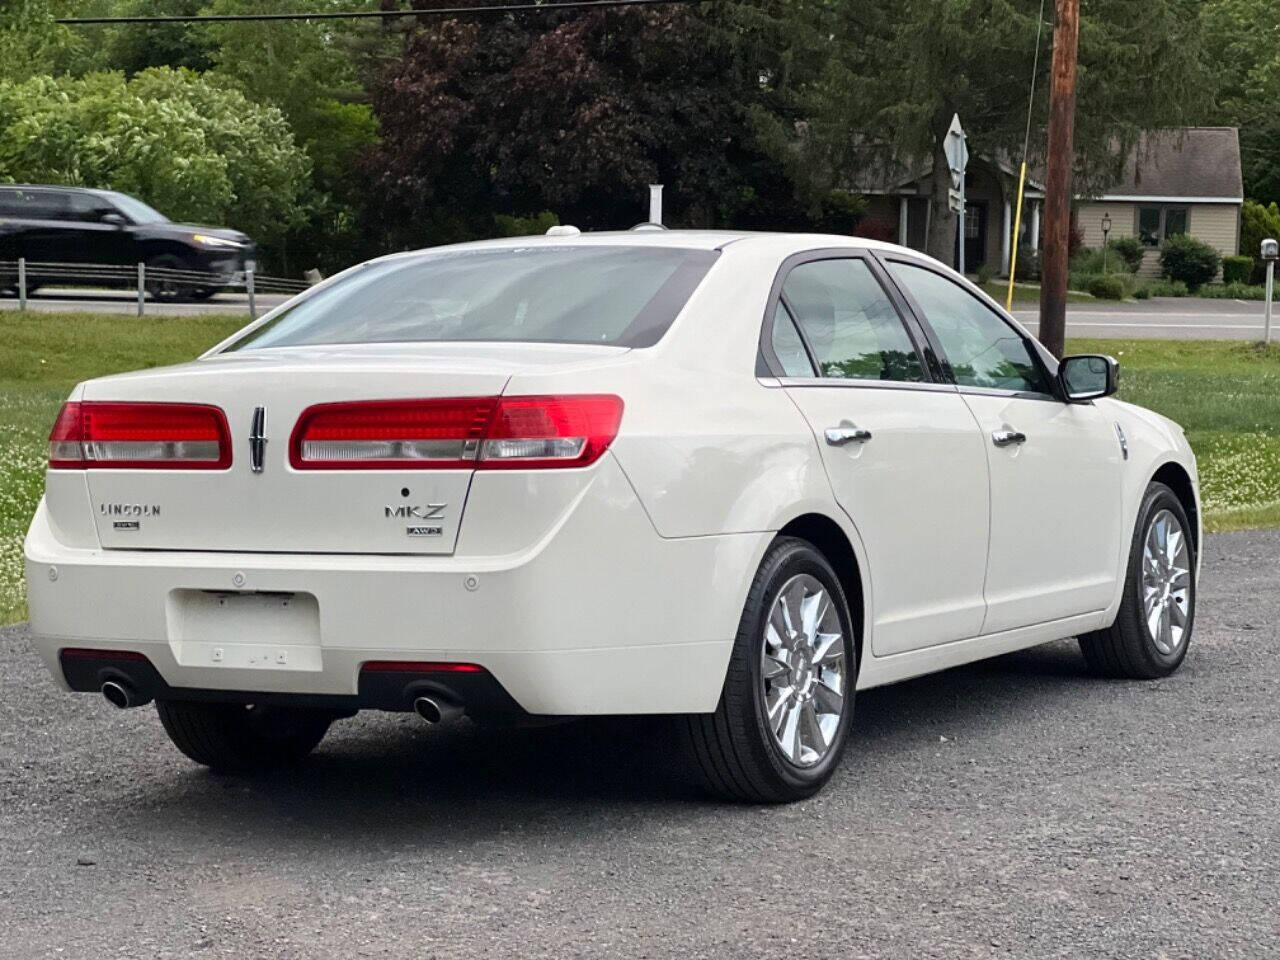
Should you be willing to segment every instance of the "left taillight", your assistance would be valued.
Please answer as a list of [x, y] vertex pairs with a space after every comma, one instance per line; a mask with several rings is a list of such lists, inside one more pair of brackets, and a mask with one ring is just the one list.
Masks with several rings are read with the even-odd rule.
[[222, 470], [231, 467], [232, 459], [229, 431], [225, 415], [221, 409], [207, 405], [174, 403], [86, 402], [67, 402], [61, 410], [50, 435], [49, 466], [55, 469], [155, 469]]

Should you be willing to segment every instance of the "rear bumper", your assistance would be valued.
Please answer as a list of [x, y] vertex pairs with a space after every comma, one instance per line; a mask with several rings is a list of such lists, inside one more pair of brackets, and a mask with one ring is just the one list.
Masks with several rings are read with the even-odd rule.
[[[37, 648], [56, 680], [70, 690], [58, 654], [67, 647], [130, 651], [144, 655], [169, 690], [346, 698], [347, 705], [361, 705], [361, 666], [369, 661], [412, 660], [476, 663], [485, 669], [524, 712], [541, 715], [709, 712], [715, 708], [749, 583], [772, 535], [765, 533], [671, 539], [659, 537], [615, 462], [607, 456], [585, 494], [555, 531], [531, 550], [510, 557], [372, 556], [204, 553], [81, 549], [60, 543], [43, 502], [25, 542], [31, 624]], [[285, 622], [257, 619], [253, 598], [290, 597], [311, 612]], [[226, 598], [234, 615], [209, 617], [210, 598]]]

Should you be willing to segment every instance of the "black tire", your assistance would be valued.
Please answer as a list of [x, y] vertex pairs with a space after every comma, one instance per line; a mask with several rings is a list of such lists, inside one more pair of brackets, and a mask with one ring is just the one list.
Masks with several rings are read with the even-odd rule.
[[[1194, 530], [1181, 503], [1170, 488], [1154, 481], [1148, 488], [1141, 505], [1132, 538], [1122, 601], [1115, 622], [1108, 628], [1083, 635], [1079, 639], [1080, 648], [1090, 669], [1099, 676], [1129, 679], [1154, 679], [1168, 676], [1178, 669], [1187, 653], [1194, 625], [1197, 592], [1196, 575], [1196, 548]], [[1189, 570], [1186, 601], [1178, 607], [1184, 608], [1185, 623], [1180, 641], [1170, 652], [1161, 651], [1148, 627], [1144, 607], [1144, 545], [1152, 524], [1165, 510], [1171, 513], [1181, 527], [1186, 543]]]
[[151, 275], [151, 271], [194, 271], [194, 267], [183, 258], [175, 254], [162, 254], [147, 258], [145, 262], [147, 271], [145, 284], [146, 290], [153, 300], [160, 302], [184, 302], [192, 299], [197, 287], [190, 282], [165, 278], [163, 274], [155, 279]]
[[[752, 583], [740, 623], [720, 700], [714, 714], [695, 714], [677, 718], [677, 732], [686, 768], [700, 788], [720, 798], [749, 802], [782, 803], [810, 797], [826, 783], [841, 759], [851, 723], [857, 668], [852, 620], [840, 581], [826, 559], [813, 545], [800, 539], [780, 537], [770, 546]], [[774, 603], [785, 585], [803, 573], [818, 581], [833, 601], [843, 637], [845, 673], [843, 708], [826, 754], [808, 767], [796, 764], [784, 752], [767, 723], [762, 657], [766, 625]]]
[[156, 708], [163, 727], [175, 746], [189, 758], [218, 772], [261, 772], [296, 763], [308, 755], [322, 740], [335, 717], [331, 712], [289, 707], [180, 701], [157, 701]]

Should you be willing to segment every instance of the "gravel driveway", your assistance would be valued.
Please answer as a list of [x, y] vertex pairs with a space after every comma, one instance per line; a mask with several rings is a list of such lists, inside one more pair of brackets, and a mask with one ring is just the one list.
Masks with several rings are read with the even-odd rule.
[[309, 765], [269, 780], [219, 779], [185, 762], [167, 743], [152, 710], [117, 711], [98, 699], [58, 694], [37, 664], [21, 627], [0, 632], [0, 957], [578, 957], [980, 957], [1255, 958], [1280, 955], [1280, 531], [1210, 537], [1196, 635], [1181, 673], [1152, 684], [1087, 679], [1075, 644], [1058, 644], [860, 695], [852, 751], [829, 788], [814, 800], [779, 809], [725, 806], [687, 797], [655, 776], [649, 726], [602, 723], [503, 733], [426, 728], [415, 718], [370, 714], [339, 724]]

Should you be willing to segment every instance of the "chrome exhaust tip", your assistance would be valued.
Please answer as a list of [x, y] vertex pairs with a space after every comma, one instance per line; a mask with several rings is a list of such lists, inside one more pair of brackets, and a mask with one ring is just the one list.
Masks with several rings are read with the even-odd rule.
[[427, 723], [433, 725], [460, 717], [464, 711], [462, 705], [456, 702], [440, 696], [417, 696], [413, 703], [414, 711]]
[[101, 692], [105, 699], [120, 710], [140, 705], [140, 700], [128, 684], [118, 680], [109, 680], [102, 683]]

